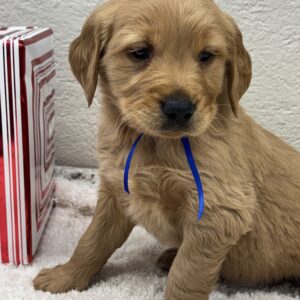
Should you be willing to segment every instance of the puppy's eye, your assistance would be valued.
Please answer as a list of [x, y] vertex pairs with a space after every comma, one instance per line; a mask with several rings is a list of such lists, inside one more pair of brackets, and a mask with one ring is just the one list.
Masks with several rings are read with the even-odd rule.
[[206, 63], [213, 59], [216, 56], [213, 53], [206, 51], [202, 52], [201, 52], [199, 56], [199, 59], [201, 63]]
[[143, 47], [143, 48], [131, 50], [129, 52], [130, 56], [136, 60], [145, 61], [143, 60], [148, 60], [150, 58], [151, 52], [150, 48], [146, 47]]

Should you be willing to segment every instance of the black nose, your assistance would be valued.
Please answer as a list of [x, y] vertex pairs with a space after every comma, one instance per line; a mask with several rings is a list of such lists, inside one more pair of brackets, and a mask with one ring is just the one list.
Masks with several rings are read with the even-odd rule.
[[192, 117], [194, 113], [196, 108], [189, 96], [184, 93], [180, 92], [176, 92], [164, 98], [161, 104], [161, 107], [162, 111], [167, 118], [168, 122], [168, 125], [184, 126]]

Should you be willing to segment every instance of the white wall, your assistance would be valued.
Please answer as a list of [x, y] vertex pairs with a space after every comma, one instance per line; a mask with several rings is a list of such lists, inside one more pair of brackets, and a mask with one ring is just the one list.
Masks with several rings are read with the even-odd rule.
[[[300, 0], [253, 0], [249, 1], [241, 0], [217, 0], [221, 7], [232, 14], [236, 19], [243, 32], [246, 45], [252, 56], [254, 67], [254, 74], [251, 88], [243, 100], [243, 104], [251, 115], [261, 124], [267, 128], [272, 130], [291, 144], [300, 150]], [[87, 166], [96, 166], [95, 151], [95, 136], [97, 129], [98, 106], [94, 104], [92, 108], [88, 110], [80, 85], [74, 80], [68, 65], [68, 46], [71, 41], [79, 32], [86, 16], [99, 1], [93, 0], [0, 0], [0, 25], [24, 25], [51, 26], [55, 33], [55, 44], [57, 67], [56, 112], [56, 129], [57, 163], [66, 165]]]

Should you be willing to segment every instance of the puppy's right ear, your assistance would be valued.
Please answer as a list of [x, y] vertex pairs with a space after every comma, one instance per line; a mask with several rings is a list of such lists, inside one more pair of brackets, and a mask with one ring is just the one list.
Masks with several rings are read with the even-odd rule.
[[101, 54], [105, 52], [105, 47], [109, 41], [112, 30], [113, 20], [116, 8], [115, 1], [110, 1], [95, 9], [86, 21], [82, 29], [80, 36], [78, 37], [71, 43], [69, 51], [69, 61], [72, 71], [84, 90], [89, 106], [91, 105], [94, 97], [98, 81], [99, 67]]

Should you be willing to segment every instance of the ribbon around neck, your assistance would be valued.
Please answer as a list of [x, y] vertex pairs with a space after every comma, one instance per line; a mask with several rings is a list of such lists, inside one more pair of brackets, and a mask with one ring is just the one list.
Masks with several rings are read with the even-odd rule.
[[[200, 175], [199, 171], [198, 171], [196, 163], [194, 159], [190, 143], [188, 138], [184, 136], [181, 140], [181, 141], [183, 145], [188, 163], [195, 181], [198, 193], [198, 206], [199, 204], [198, 213], [198, 220], [199, 222], [202, 217], [204, 212], [204, 195], [203, 186]], [[132, 159], [139, 142], [143, 136], [143, 134], [142, 134], [138, 136], [138, 137], [131, 148], [127, 159], [126, 162], [124, 170], [124, 191], [128, 194], [130, 194], [129, 186], [128, 182], [129, 178], [129, 173]]]
[[127, 194], [130, 194], [128, 181], [129, 177], [129, 172], [131, 163], [133, 156], [134, 153], [141, 138], [142, 138], [143, 134], [141, 134], [134, 143], [129, 153], [126, 163], [124, 173], [124, 189]]

